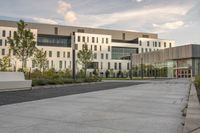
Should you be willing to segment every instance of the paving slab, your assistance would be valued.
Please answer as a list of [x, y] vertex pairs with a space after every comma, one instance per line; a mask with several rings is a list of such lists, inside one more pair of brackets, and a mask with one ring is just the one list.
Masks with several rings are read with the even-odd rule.
[[182, 123], [184, 123], [184, 117], [182, 117], [182, 110], [187, 103], [187, 99], [190, 81], [188, 80], [181, 79], [179, 80], [151, 81], [145, 84], [133, 85], [131, 86], [93, 92], [79, 94], [52, 98], [28, 102], [0, 106], [0, 133], [65, 133], [63, 132], [72, 133], [182, 133]]

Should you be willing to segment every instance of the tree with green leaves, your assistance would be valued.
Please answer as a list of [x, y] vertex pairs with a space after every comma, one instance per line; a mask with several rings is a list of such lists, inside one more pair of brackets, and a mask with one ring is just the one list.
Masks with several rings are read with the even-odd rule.
[[44, 70], [47, 66], [47, 59], [46, 54], [43, 50], [43, 49], [40, 50], [38, 49], [34, 52], [33, 63], [39, 68], [40, 72], [44, 71]]
[[20, 60], [22, 63], [22, 71], [24, 71], [25, 66], [26, 68], [26, 63], [29, 57], [31, 57], [36, 49], [36, 42], [33, 34], [30, 29], [26, 28], [27, 26], [27, 24], [22, 20], [20, 20], [17, 24], [17, 30], [14, 34], [13, 38], [9, 37], [8, 38], [8, 42], [10, 45], [11, 50], [15, 53], [16, 58]]
[[81, 63], [84, 70], [85, 75], [85, 79], [86, 77], [87, 67], [90, 62], [91, 64], [91, 62], [93, 58], [93, 54], [91, 50], [89, 50], [87, 44], [84, 44], [82, 50], [79, 51], [77, 55], [79, 63]]
[[4, 56], [1, 60], [0, 58], [0, 70], [3, 71], [7, 71], [10, 66], [11, 68], [11, 62], [10, 64], [11, 60], [9, 55], [6, 55], [8, 56]]

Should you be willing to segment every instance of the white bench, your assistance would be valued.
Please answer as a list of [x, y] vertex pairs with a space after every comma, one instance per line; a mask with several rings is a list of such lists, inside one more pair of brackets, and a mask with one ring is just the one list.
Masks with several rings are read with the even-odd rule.
[[21, 90], [27, 89], [31, 89], [32, 84], [32, 80], [25, 80], [24, 73], [20, 72], [0, 72], [0, 91], [9, 91], [23, 89]]

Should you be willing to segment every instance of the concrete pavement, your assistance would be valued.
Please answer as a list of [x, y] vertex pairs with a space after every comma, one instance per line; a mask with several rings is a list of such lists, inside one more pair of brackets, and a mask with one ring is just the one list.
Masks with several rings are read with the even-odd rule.
[[101, 91], [80, 94], [46, 99], [9, 105], [0, 106], [0, 133], [182, 133], [182, 123], [184, 123], [181, 110], [186, 106], [189, 87], [189, 80], [167, 80], [165, 81], [154, 81], [144, 84]]

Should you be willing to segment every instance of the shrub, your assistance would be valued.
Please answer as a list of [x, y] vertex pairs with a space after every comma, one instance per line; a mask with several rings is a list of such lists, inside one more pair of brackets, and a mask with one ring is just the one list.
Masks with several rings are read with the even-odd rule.
[[200, 75], [199, 75], [195, 77], [195, 81], [194, 82], [197, 87], [200, 87]]

